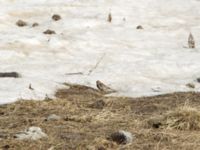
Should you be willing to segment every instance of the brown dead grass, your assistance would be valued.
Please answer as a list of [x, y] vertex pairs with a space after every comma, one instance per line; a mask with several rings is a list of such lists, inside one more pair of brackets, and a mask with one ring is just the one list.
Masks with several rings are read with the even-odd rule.
[[[53, 150], [96, 150], [100, 149], [113, 150], [131, 150], [135, 149], [144, 150], [158, 150], [162, 149], [169, 150], [179, 149], [183, 150], [200, 149], [199, 115], [200, 97], [200, 93], [176, 93], [152, 97], [131, 98], [123, 97], [105, 97], [102, 93], [95, 89], [86, 86], [74, 85], [71, 88], [58, 90], [56, 94], [57, 98], [56, 100], [30, 101], [21, 100], [14, 103], [0, 106], [0, 149], [27, 150], [46, 150], [51, 148]], [[48, 139], [43, 139], [36, 141], [20, 141], [13, 138], [16, 132], [21, 131], [31, 126], [39, 126], [48, 135]], [[110, 134], [119, 130], [125, 130], [130, 132], [135, 135], [135, 137], [132, 144], [126, 145], [119, 145], [106, 139]], [[61, 115], [62, 119], [57, 121], [46, 121], [46, 117], [51, 114]], [[156, 121], [162, 123], [158, 128], [154, 127]], [[98, 108], [99, 101], [104, 103]], [[153, 117], [155, 122], [151, 121]]]

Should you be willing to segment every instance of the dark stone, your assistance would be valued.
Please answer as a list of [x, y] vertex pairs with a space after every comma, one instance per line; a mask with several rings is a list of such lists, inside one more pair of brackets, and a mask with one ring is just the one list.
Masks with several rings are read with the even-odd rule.
[[118, 144], [126, 144], [127, 143], [127, 139], [126, 135], [120, 132], [115, 132], [111, 134], [109, 138], [109, 140], [111, 140], [117, 143]]
[[39, 24], [37, 23], [33, 23], [32, 26], [33, 27], [39, 26]]
[[138, 29], [142, 29], [144, 28], [140, 25], [139, 25], [135, 28]]
[[56, 32], [52, 30], [48, 29], [42, 33], [47, 34], [56, 34]]
[[0, 77], [3, 78], [9, 77], [10, 78], [19, 78], [21, 76], [16, 72], [0, 72]]
[[22, 20], [18, 20], [16, 23], [17, 26], [22, 27], [27, 26], [27, 23], [26, 22]]
[[200, 84], [200, 78], [197, 78], [197, 82], [199, 82]]
[[54, 14], [52, 17], [53, 20], [56, 21], [60, 20], [61, 18], [61, 16], [57, 14]]

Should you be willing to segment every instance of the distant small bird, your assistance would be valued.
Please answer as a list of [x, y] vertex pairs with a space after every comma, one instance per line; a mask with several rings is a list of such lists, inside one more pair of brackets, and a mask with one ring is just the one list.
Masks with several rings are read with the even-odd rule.
[[107, 86], [103, 83], [101, 81], [97, 80], [96, 83], [97, 88], [102, 92], [107, 94], [116, 92], [116, 91]]
[[112, 22], [112, 16], [110, 12], [108, 15], [108, 19], [107, 20], [108, 22]]
[[188, 44], [189, 48], [195, 48], [195, 41], [193, 36], [190, 32], [188, 39]]

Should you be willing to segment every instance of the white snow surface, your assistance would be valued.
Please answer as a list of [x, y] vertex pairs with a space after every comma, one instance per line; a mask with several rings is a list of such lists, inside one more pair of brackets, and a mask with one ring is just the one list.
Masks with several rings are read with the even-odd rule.
[[[194, 91], [200, 91], [200, 85], [195, 81], [200, 75], [200, 7], [200, 0], [0, 0], [0, 72], [5, 72], [14, 71], [18, 72], [23, 76], [20, 78], [0, 78], [0, 104], [10, 103], [20, 99], [29, 99], [40, 100], [44, 99], [46, 95], [53, 98], [56, 90], [63, 87], [63, 82], [82, 84], [94, 87], [97, 79], [118, 91], [114, 96], [130, 96], [134, 97], [155, 95], [179, 91], [188, 91], [192, 90], [185, 86], [188, 83], [194, 83], [196, 87]], [[197, 48], [193, 49], [186, 48], [188, 38], [190, 31], [195, 39]], [[20, 19], [28, 22], [28, 26], [24, 27], [18, 27], [15, 23]], [[50, 17], [54, 14], [59, 14], [63, 18], [59, 21], [53, 21]], [[46, 35], [42, 33], [48, 29], [54, 30], [56, 35]], [[94, 71], [89, 76], [88, 73], [103, 56], [102, 60]], [[112, 23], [107, 22], [107, 16], [111, 12], [113, 19]], [[144, 30], [136, 30], [136, 25], [142, 25]], [[39, 22], [39, 27], [30, 27], [35, 22]], [[70, 73], [76, 73], [81, 72], [84, 74], [74, 75], [67, 75]], [[28, 89], [30, 83], [35, 90]]]

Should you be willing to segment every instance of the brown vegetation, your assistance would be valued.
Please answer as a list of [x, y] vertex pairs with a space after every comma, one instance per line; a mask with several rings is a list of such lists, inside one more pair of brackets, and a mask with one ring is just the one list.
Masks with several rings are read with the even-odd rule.
[[[69, 88], [58, 90], [56, 94], [57, 99], [53, 100], [33, 101], [27, 101], [23, 100], [10, 104], [0, 106], [0, 148], [5, 149], [25, 150], [29, 149], [34, 150], [43, 150], [52, 149], [57, 150], [64, 149], [97, 150], [101, 149], [112, 150], [122, 149], [127, 150], [139, 149], [144, 150], [148, 149], [149, 150], [169, 149], [173, 150], [200, 149], [200, 145], [198, 144], [200, 141], [200, 113], [199, 109], [200, 103], [200, 94], [191, 92], [189, 93], [176, 93], [150, 97], [133, 98], [121, 97], [107, 97], [97, 90], [90, 87], [78, 85], [72, 85], [68, 84]], [[14, 134], [31, 126], [38, 126], [49, 136], [47, 138], [36, 141], [19, 141], [14, 138]], [[132, 143], [124, 145], [118, 144], [108, 139], [109, 136], [120, 130], [124, 130], [133, 134], [134, 138]], [[52, 114], [58, 115], [62, 119], [54, 120], [45, 119]]]

